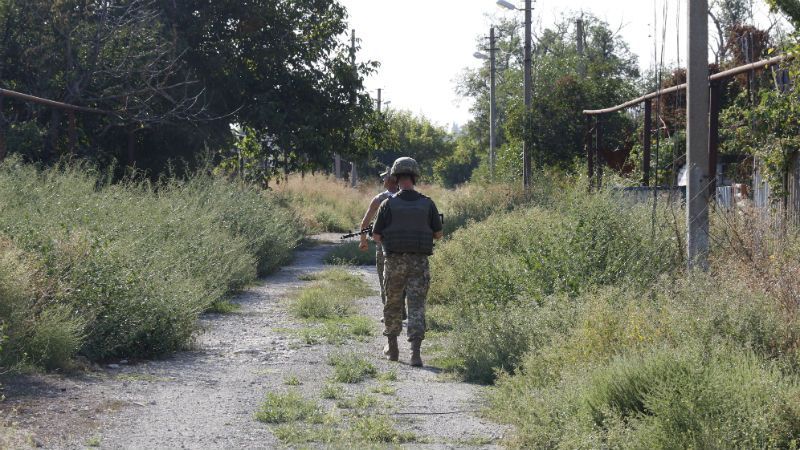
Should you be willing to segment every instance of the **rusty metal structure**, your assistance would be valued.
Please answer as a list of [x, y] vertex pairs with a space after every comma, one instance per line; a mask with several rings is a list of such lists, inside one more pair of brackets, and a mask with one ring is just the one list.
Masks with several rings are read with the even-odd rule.
[[[602, 155], [600, 151], [603, 147], [603, 116], [625, 110], [643, 104], [644, 110], [643, 118], [644, 126], [643, 139], [642, 186], [650, 186], [650, 176], [652, 121], [652, 102], [659, 97], [686, 90], [686, 83], [649, 93], [616, 106], [600, 109], [582, 111], [586, 118], [584, 146], [587, 159], [587, 172], [589, 179], [589, 190], [602, 187], [603, 167]], [[764, 60], [740, 66], [714, 74], [709, 77], [710, 102], [709, 123], [710, 134], [709, 139], [709, 178], [711, 182], [709, 186], [710, 192], [713, 196], [716, 188], [716, 173], [719, 150], [719, 117], [721, 106], [722, 81], [739, 75], [758, 70], [763, 70], [778, 65], [796, 56], [792, 54], [784, 54]]]

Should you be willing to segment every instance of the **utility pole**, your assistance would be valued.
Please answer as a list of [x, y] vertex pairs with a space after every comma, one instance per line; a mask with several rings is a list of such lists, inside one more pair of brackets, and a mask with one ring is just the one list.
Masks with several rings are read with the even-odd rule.
[[689, 0], [688, 5], [688, 25], [687, 104], [687, 222], [688, 226], [687, 247], [688, 265], [689, 269], [708, 270], [709, 239], [709, 207], [708, 185], [709, 181], [708, 170], [709, 131], [708, 34], [708, 0]]
[[377, 90], [377, 110], [379, 114], [381, 113], [382, 105], [382, 90], [383, 89], [379, 88]]
[[[351, 64], [353, 72], [355, 77], [359, 74], [357, 73], [356, 60], [356, 34], [354, 28], [351, 32], [351, 45], [350, 52]], [[357, 169], [355, 161], [351, 161], [351, 186], [354, 187], [357, 185], [358, 177], [357, 173]], [[352, 108], [355, 104], [355, 94], [354, 90], [351, 94], [350, 105]], [[351, 134], [350, 140], [352, 145], [352, 129]]]
[[576, 25], [576, 41], [577, 39], [576, 47], [579, 59], [578, 64], [578, 75], [582, 78], [586, 76], [586, 69], [584, 57], [584, 24], [583, 19], [578, 19]]
[[532, 51], [532, 0], [525, 0], [525, 32], [524, 55], [524, 99], [525, 113], [524, 128], [523, 151], [523, 185], [526, 193], [530, 187], [531, 181], [531, 156], [532, 144], [530, 136], [531, 132], [531, 127], [532, 79], [531, 55]]
[[496, 99], [496, 53], [497, 49], [495, 44], [496, 40], [495, 33], [495, 27], [490, 27], [490, 46], [489, 50], [490, 54], [490, 137], [489, 167], [490, 173], [490, 179], [494, 181], [496, 157], [496, 132], [497, 122]]

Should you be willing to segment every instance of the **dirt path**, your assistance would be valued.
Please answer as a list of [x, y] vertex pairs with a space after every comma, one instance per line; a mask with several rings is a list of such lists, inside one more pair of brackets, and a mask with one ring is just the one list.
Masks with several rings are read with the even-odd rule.
[[[394, 418], [398, 428], [417, 437], [417, 442], [407, 446], [430, 448], [492, 448], [498, 443], [505, 429], [478, 417], [480, 387], [449, 380], [434, 368], [415, 369], [408, 366], [408, 343], [401, 344], [401, 363], [390, 363], [381, 358], [380, 350], [384, 341], [380, 333], [381, 304], [378, 296], [358, 301], [363, 314], [375, 318], [375, 336], [366, 342], [351, 343], [340, 346], [303, 344], [297, 331], [306, 326], [289, 316], [284, 298], [289, 291], [305, 284], [298, 276], [323, 270], [322, 259], [333, 243], [322, 244], [298, 251], [294, 262], [238, 297], [239, 311], [229, 315], [207, 315], [202, 318], [203, 329], [194, 350], [180, 353], [163, 360], [130, 364], [124, 362], [77, 376], [38, 375], [18, 377], [5, 383], [6, 402], [0, 402], [0, 411], [6, 427], [11, 426], [28, 435], [31, 444], [47, 448], [85, 448], [91, 446], [113, 449], [202, 448], [271, 448], [283, 446], [272, 433], [272, 428], [255, 420], [253, 415], [267, 392], [285, 392], [287, 378], [291, 377], [302, 383], [295, 388], [308, 398], [320, 399], [320, 391], [328, 382], [333, 369], [326, 363], [331, 352], [352, 351], [370, 360], [382, 373], [395, 370], [398, 378], [390, 383], [397, 395], [381, 396], [380, 412]], [[378, 381], [373, 380], [355, 385], [343, 385], [349, 396], [378, 387]], [[352, 269], [377, 289], [374, 267]], [[318, 400], [328, 408], [335, 402]]]

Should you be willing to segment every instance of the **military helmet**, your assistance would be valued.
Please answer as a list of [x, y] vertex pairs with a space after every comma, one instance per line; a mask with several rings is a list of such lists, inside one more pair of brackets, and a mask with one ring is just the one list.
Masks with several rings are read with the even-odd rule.
[[401, 175], [412, 175], [416, 177], [420, 176], [420, 172], [418, 163], [412, 158], [408, 157], [402, 157], [397, 159], [394, 163], [391, 168], [390, 174], [394, 176]]

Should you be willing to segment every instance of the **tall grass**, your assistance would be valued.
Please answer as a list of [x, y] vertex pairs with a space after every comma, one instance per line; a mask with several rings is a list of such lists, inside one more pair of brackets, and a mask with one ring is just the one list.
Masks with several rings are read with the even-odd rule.
[[495, 214], [482, 222], [468, 224], [437, 249], [432, 261], [431, 302], [436, 303], [438, 328], [449, 331], [450, 356], [467, 379], [497, 383], [491, 394], [491, 414], [498, 420], [515, 425], [517, 431], [510, 445], [522, 448], [796, 448], [800, 437], [800, 370], [798, 305], [800, 236], [787, 230], [767, 230], [754, 218], [738, 211], [734, 217], [714, 217], [712, 269], [707, 275], [683, 271], [681, 210], [679, 204], [653, 213], [651, 205], [636, 206], [612, 193], [586, 194], [575, 188], [505, 214]]
[[271, 271], [288, 258], [300, 235], [290, 211], [258, 190], [244, 189], [201, 174], [186, 182], [170, 180], [158, 185], [132, 180], [107, 185], [99, 175], [86, 167], [70, 166], [42, 171], [10, 159], [0, 167], [0, 315], [9, 339], [2, 355], [3, 366], [23, 362], [50, 368], [63, 366], [77, 351], [93, 359], [160, 355], [182, 348], [194, 335], [198, 315], [254, 280], [257, 274]]
[[383, 188], [376, 183], [362, 183], [357, 190], [352, 188], [345, 182], [326, 175], [291, 175], [288, 180], [276, 186], [275, 191], [298, 215], [305, 227], [311, 232], [346, 232], [357, 228], [372, 199]]

